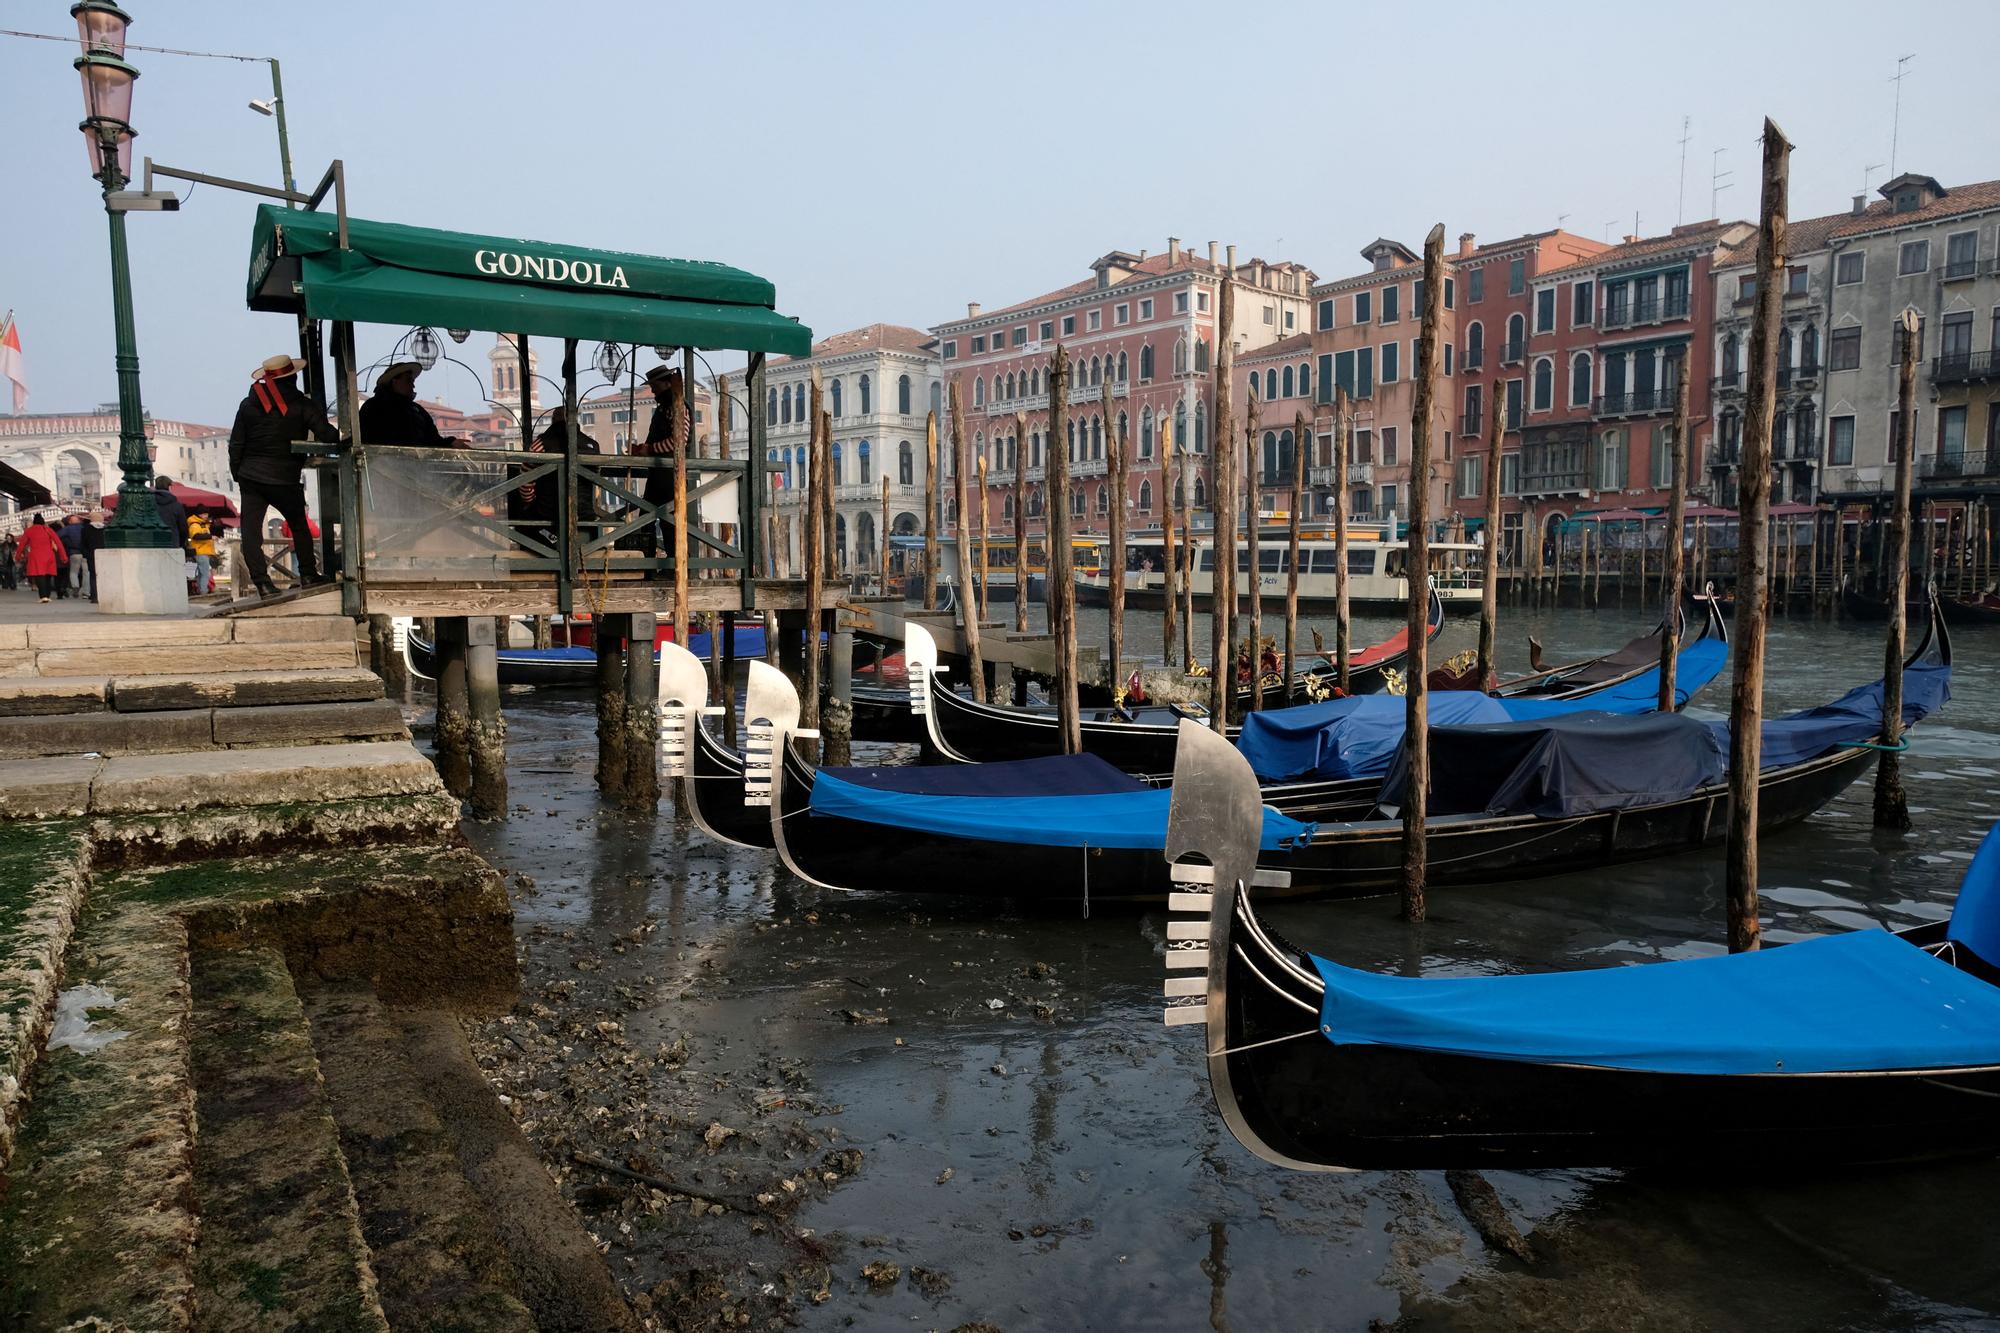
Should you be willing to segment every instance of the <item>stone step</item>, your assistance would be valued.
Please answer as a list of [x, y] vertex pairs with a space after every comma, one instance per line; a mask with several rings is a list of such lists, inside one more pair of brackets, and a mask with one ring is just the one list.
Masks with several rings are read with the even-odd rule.
[[357, 666], [322, 670], [206, 672], [188, 675], [119, 676], [96, 675], [0, 677], [0, 717], [120, 711], [137, 712], [369, 701], [384, 697], [382, 681], [371, 671]]
[[443, 794], [434, 766], [405, 740], [116, 756], [0, 760], [0, 819], [40, 819], [95, 815], [118, 816], [220, 808], [228, 810], [385, 797]]
[[54, 1016], [63, 959], [69, 947], [87, 892], [88, 847], [79, 823], [59, 822], [0, 827], [0, 1173], [8, 1166], [30, 1068], [40, 1054]]
[[0, 647], [41, 651], [79, 649], [119, 649], [179, 646], [211, 646], [235, 643], [286, 644], [354, 642], [355, 621], [339, 615], [297, 615], [244, 621], [223, 617], [160, 619], [130, 619], [113, 617], [0, 626]]
[[199, 1133], [195, 1151], [195, 1196], [202, 1228], [196, 1250], [194, 1327], [202, 1333], [226, 1333], [282, 1327], [388, 1332], [347, 1166], [307, 1019], [282, 954], [267, 946], [225, 951], [197, 950], [190, 961], [192, 1012], [190, 1051]]
[[352, 636], [345, 639], [302, 642], [229, 642], [209, 644], [170, 642], [157, 645], [102, 646], [24, 650], [33, 659], [24, 671], [17, 660], [12, 670], [0, 659], [0, 674], [68, 677], [87, 674], [121, 676], [206, 674], [216, 672], [352, 668], [359, 664]]
[[66, 960], [65, 1005], [91, 1021], [73, 1045], [61, 1033], [37, 1065], [0, 1208], [0, 1328], [38, 1329], [87, 1328], [185, 1333], [192, 1316], [197, 1219], [193, 1204], [195, 1107], [188, 1062], [187, 934], [180, 920], [168, 913], [90, 911]]
[[406, 740], [409, 735], [398, 706], [385, 700], [353, 702], [137, 712], [66, 713], [0, 718], [0, 759], [87, 754], [118, 755], [313, 743]]
[[461, 1171], [456, 1138], [435, 1112], [409, 1062], [401, 1035], [367, 984], [314, 987], [303, 996], [313, 1038], [378, 1283], [381, 1305], [391, 1325], [399, 1329], [459, 1328], [532, 1333], [536, 1323], [517, 1297], [517, 1277], [480, 1200]]

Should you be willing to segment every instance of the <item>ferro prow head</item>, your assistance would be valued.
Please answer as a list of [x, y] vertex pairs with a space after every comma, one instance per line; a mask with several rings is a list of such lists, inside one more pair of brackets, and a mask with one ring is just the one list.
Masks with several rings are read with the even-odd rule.
[[931, 678], [942, 673], [936, 639], [924, 624], [907, 620], [904, 627], [905, 645], [905, 668], [909, 686], [912, 713], [919, 716], [927, 715], [930, 700]]
[[[669, 779], [687, 780], [690, 776], [689, 749], [696, 717], [704, 712], [721, 712], [707, 707], [708, 685], [707, 674], [703, 663], [680, 643], [669, 641], [659, 644], [658, 689], [658, 733], [659, 757], [662, 776]], [[632, 644], [629, 651], [645, 652], [643, 645]]]
[[771, 806], [774, 775], [789, 737], [805, 734], [797, 728], [803, 711], [796, 685], [782, 671], [761, 660], [751, 658], [746, 691], [744, 797], [746, 806]]

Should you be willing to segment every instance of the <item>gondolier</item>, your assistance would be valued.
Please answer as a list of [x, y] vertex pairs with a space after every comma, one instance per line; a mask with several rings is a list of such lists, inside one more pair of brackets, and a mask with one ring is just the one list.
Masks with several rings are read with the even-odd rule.
[[[645, 438], [632, 448], [636, 456], [672, 459], [684, 446], [690, 434], [690, 424], [681, 372], [663, 364], [647, 372], [646, 382], [657, 400]], [[675, 493], [675, 476], [673, 470], [657, 468], [647, 472], [641, 495], [646, 504], [662, 510], [641, 532], [644, 548], [650, 557], [673, 550], [672, 509]]]
[[[339, 435], [320, 409], [297, 388], [296, 377], [304, 363], [284, 353], [266, 358], [254, 376], [250, 392], [240, 403], [229, 439], [230, 467], [242, 493], [243, 555], [252, 582], [262, 596], [276, 595], [260, 538], [268, 509], [276, 508], [296, 534], [308, 532], [305, 493], [302, 481], [303, 461], [291, 448], [309, 435], [324, 443], [338, 443]], [[302, 585], [321, 581], [311, 540], [294, 542]]]
[[417, 400], [415, 382], [423, 367], [416, 360], [391, 363], [378, 377], [374, 392], [362, 405], [359, 412], [359, 425], [362, 443], [370, 445], [388, 445], [441, 448], [446, 447], [467, 447], [467, 441], [454, 437], [443, 437], [428, 410]]

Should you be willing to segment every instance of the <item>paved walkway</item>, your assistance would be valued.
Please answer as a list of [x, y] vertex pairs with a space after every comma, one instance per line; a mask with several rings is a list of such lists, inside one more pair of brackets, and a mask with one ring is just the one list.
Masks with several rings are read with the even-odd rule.
[[107, 622], [130, 623], [135, 624], [151, 620], [179, 620], [205, 617], [227, 602], [192, 602], [187, 612], [172, 616], [110, 616], [101, 612], [99, 605], [83, 597], [53, 599], [44, 605], [30, 586], [25, 584], [16, 590], [0, 590], [0, 624], [84, 622], [102, 619]]

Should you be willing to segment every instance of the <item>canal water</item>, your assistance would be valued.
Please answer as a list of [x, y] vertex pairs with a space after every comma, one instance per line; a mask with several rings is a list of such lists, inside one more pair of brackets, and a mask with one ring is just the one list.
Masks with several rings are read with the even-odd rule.
[[[589, 696], [518, 693], [507, 699], [516, 817], [467, 830], [478, 849], [516, 876], [526, 995], [560, 1007], [572, 1030], [611, 1020], [639, 1052], [677, 1040], [709, 1056], [701, 1077], [722, 1086], [731, 1070], [782, 1070], [816, 1131], [862, 1151], [862, 1162], [790, 1218], [828, 1260], [816, 1301], [764, 1280], [765, 1258], [685, 1226], [656, 1233], [588, 1213], [629, 1289], [666, 1291], [697, 1258], [747, 1298], [741, 1310], [808, 1329], [946, 1329], [978, 1320], [1000, 1329], [1900, 1329], [2000, 1327], [2000, 1230], [1989, 1223], [2000, 1162], [1824, 1174], [1795, 1156], [1693, 1162], [1670, 1178], [1599, 1171], [1492, 1172], [1489, 1178], [1537, 1256], [1530, 1266], [1484, 1249], [1437, 1172], [1295, 1175], [1264, 1165], [1234, 1144], [1212, 1109], [1195, 1030], [1162, 1027], [1160, 913], [1054, 914], [903, 892], [832, 894], [793, 881], [768, 854], [714, 846], [666, 814], [644, 820], [602, 808], [592, 788], [594, 721]], [[1610, 966], [1720, 951], [1724, 884], [1720, 850], [1556, 878], [1434, 892], [1426, 925], [1400, 924], [1392, 900], [1270, 906], [1265, 914], [1287, 937], [1341, 962], [1385, 971], [1468, 974]], [[1873, 830], [1866, 782], [1762, 848], [1764, 930], [1770, 940], [1943, 918], [1974, 846], [2000, 814], [2000, 631], [1957, 630], [1952, 702], [1915, 733], [1904, 767], [1915, 829], [1903, 836]], [[1767, 713], [1818, 704], [1882, 673], [1882, 627], [1778, 616], [1770, 632]], [[1506, 609], [1503, 668], [1524, 671], [1530, 633], [1555, 661], [1606, 651], [1651, 628], [1648, 612]], [[624, 1097], [685, 1106], [690, 1062], [623, 1071]], [[627, 1146], [673, 1152], [667, 1133], [634, 1111]], [[1476, 620], [1454, 617], [1434, 651], [1440, 657], [1474, 645]], [[1131, 617], [1127, 639], [1158, 655], [1158, 616]], [[1392, 632], [1394, 616], [1357, 616], [1357, 645]], [[1696, 712], [1727, 710], [1727, 675], [1698, 698]], [[860, 1272], [876, 1262], [896, 1263], [904, 1279], [871, 1285]], [[1084, 611], [1084, 641], [1102, 641], [1104, 612]], [[553, 1113], [528, 1131], [554, 1154]]]

